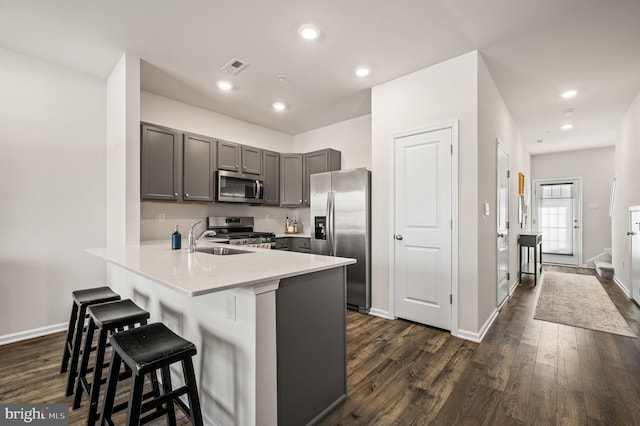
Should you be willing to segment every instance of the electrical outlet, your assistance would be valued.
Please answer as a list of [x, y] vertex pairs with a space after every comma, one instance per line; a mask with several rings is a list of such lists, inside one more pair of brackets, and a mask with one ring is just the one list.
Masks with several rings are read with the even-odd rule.
[[226, 298], [226, 315], [227, 319], [234, 321], [236, 320], [236, 299], [235, 295], [227, 295]]
[[166, 215], [163, 213], [159, 213], [158, 216], [158, 220], [161, 224], [162, 223], [166, 221]]

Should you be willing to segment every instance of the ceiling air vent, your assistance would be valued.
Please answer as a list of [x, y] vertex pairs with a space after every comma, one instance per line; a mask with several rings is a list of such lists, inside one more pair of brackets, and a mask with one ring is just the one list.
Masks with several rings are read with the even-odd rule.
[[248, 66], [249, 64], [246, 62], [236, 58], [231, 59], [226, 65], [225, 65], [220, 69], [232, 75], [236, 75], [237, 74]]

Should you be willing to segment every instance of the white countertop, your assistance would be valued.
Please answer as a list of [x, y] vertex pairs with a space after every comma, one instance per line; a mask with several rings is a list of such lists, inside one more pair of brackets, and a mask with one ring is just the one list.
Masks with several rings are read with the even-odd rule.
[[[356, 263], [354, 259], [291, 252], [287, 251], [240, 247], [233, 247], [250, 253], [231, 255], [214, 255], [200, 252], [188, 253], [186, 249], [171, 250], [169, 241], [143, 243], [139, 246], [132, 246], [117, 248], [102, 248], [86, 250], [91, 254], [132, 271], [189, 296], [196, 296], [238, 287], [246, 286], [343, 266]], [[229, 244], [219, 244], [208, 242], [201, 242], [198, 247], [229, 247]]]

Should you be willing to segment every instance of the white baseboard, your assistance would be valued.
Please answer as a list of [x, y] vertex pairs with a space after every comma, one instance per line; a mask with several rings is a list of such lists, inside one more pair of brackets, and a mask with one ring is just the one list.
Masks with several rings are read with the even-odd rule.
[[488, 331], [498, 315], [498, 311], [496, 308], [485, 322], [478, 332], [473, 332], [465, 330], [459, 329], [456, 337], [475, 342], [480, 343]]
[[369, 312], [370, 315], [381, 317], [387, 319], [394, 319], [389, 316], [389, 312], [384, 310], [373, 308], [371, 308]]
[[0, 346], [3, 345], [21, 341], [58, 332], [67, 330], [68, 323], [61, 323], [53, 325], [11, 334], [0, 336]]
[[511, 297], [515, 291], [517, 287], [520, 283], [520, 281], [519, 280], [515, 280], [513, 284], [511, 286], [509, 292], [509, 297]]
[[623, 292], [624, 292], [627, 297], [627, 298], [631, 299], [631, 293], [617, 277], [617, 276], [613, 275], [613, 280]]

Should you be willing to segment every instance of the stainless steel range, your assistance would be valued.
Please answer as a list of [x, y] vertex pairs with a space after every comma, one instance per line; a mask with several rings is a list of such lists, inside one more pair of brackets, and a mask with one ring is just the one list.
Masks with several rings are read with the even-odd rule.
[[217, 235], [213, 238], [220, 240], [226, 240], [221, 242], [227, 242], [233, 245], [240, 245], [267, 248], [275, 248], [275, 234], [268, 232], [256, 232], [253, 230], [254, 222], [254, 217], [207, 217], [207, 229], [215, 231]]

